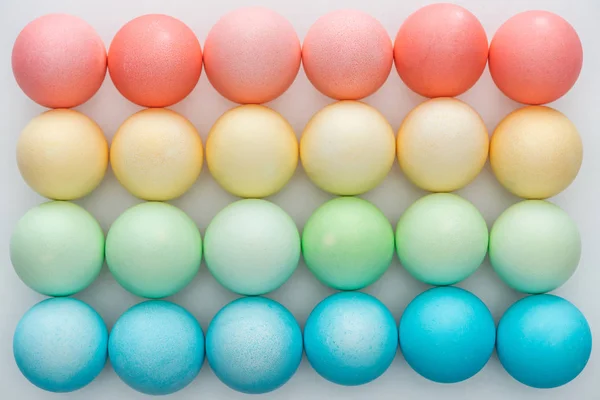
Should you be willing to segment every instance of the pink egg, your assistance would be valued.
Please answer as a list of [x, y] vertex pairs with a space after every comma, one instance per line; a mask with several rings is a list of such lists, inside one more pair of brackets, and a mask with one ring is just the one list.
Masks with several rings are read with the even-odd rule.
[[425, 6], [409, 16], [400, 28], [397, 34], [394, 47], [394, 56], [396, 68], [401, 78], [410, 89], [424, 97], [454, 97], [470, 89], [482, 75], [487, 61], [488, 47], [487, 37], [483, 27], [477, 18], [467, 10], [457, 5], [444, 3]]
[[393, 60], [393, 55], [391, 39], [382, 25], [374, 18], [363, 12], [355, 10], [338, 10], [325, 15], [318, 19], [310, 28], [303, 42], [302, 57], [303, 65], [308, 78], [319, 91], [328, 96], [340, 100], [355, 100], [363, 98], [376, 92], [385, 82], [390, 72]]
[[513, 16], [500, 27], [494, 36], [490, 46], [489, 59], [490, 72], [495, 83], [504, 94], [515, 101], [527, 104], [543, 104], [551, 102], [561, 97], [569, 91], [578, 78], [583, 63], [583, 49], [579, 38], [573, 27], [558, 15], [545, 11], [528, 11]]
[[178, 19], [166, 15], [152, 14], [139, 17], [129, 22], [120, 29], [111, 43], [108, 56], [108, 66], [111, 79], [121, 94], [132, 102], [145, 107], [164, 107], [172, 105], [184, 99], [195, 87], [200, 77], [202, 69], [202, 52], [200, 44], [193, 31]]
[[106, 75], [106, 51], [102, 40], [91, 26], [83, 20], [75, 16], [63, 14], [49, 14], [36, 19], [25, 26], [16, 39], [12, 54], [12, 69], [17, 82], [25, 94], [38, 104], [50, 108], [69, 108], [77, 106], [89, 100], [99, 89]]
[[243, 104], [268, 102], [283, 94], [293, 82], [299, 70], [301, 55], [300, 42], [292, 25], [283, 17], [275, 12], [264, 8], [254, 7], [238, 9], [223, 16], [211, 29], [205, 42], [204, 61], [207, 77], [218, 92], [229, 100]]

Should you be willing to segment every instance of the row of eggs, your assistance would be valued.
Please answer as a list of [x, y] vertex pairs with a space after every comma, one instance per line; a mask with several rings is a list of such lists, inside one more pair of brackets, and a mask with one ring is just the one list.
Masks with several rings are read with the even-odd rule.
[[424, 196], [408, 208], [400, 217], [395, 232], [384, 214], [370, 202], [354, 197], [343, 197], [330, 200], [318, 208], [307, 221], [301, 235], [291, 217], [277, 205], [261, 199], [238, 200], [221, 210], [208, 225], [203, 240], [195, 223], [180, 208], [161, 202], [146, 202], [127, 209], [111, 226], [106, 237], [96, 220], [84, 209], [70, 202], [50, 202], [31, 209], [18, 222], [10, 242], [11, 261], [19, 277], [32, 289], [49, 296], [69, 296], [89, 286], [99, 274], [105, 259], [114, 278], [129, 292], [145, 298], [161, 298], [173, 295], [188, 285], [198, 272], [203, 256], [209, 270], [218, 282], [233, 292], [244, 295], [260, 295], [268, 293], [282, 286], [297, 268], [301, 253], [310, 271], [323, 283], [337, 290], [355, 290], [364, 288], [379, 279], [389, 267], [395, 250], [403, 267], [416, 279], [431, 285], [452, 285], [465, 279], [478, 269], [489, 250], [491, 264], [500, 277], [511, 287], [525, 293], [544, 293], [555, 289], [568, 280], [578, 266], [581, 252], [581, 239], [575, 222], [558, 206], [542, 200], [525, 200], [510, 207], [499, 216], [489, 233], [484, 219], [473, 204], [454, 194], [439, 193]]
[[[206, 144], [206, 157], [210, 173], [224, 189], [239, 197], [266, 197], [279, 191], [295, 173], [299, 158], [309, 178], [321, 189], [337, 195], [357, 195], [373, 189], [385, 178], [397, 157], [404, 174], [420, 188], [434, 192], [449, 192], [459, 189], [472, 181], [483, 168], [489, 153], [492, 169], [500, 183], [517, 196], [532, 199], [544, 199], [558, 194], [570, 184], [578, 173], [582, 160], [582, 141], [574, 124], [560, 112], [544, 106], [527, 106], [511, 113], [499, 123], [490, 139], [484, 122], [475, 110], [462, 101], [452, 98], [437, 98], [424, 101], [407, 115], [395, 137], [392, 127], [382, 114], [373, 107], [359, 101], [340, 101], [327, 106], [315, 114], [306, 125], [299, 143], [290, 124], [276, 111], [261, 105], [242, 105], [225, 112], [212, 126]], [[118, 181], [134, 195], [145, 200], [166, 201], [182, 195], [193, 185], [201, 171], [204, 155], [202, 140], [194, 126], [184, 117], [171, 110], [157, 108], [143, 110], [129, 117], [116, 132], [110, 148], [100, 127], [88, 117], [76, 111], [66, 109], [52, 110], [35, 117], [23, 130], [17, 144], [17, 162], [24, 180], [36, 191], [49, 199], [70, 200], [89, 194], [103, 179], [109, 161]]]
[[422, 8], [408, 17], [399, 30], [393, 45], [384, 27], [370, 15], [356, 10], [338, 10], [319, 18], [307, 33], [302, 45], [292, 25], [281, 15], [265, 8], [242, 8], [223, 16], [209, 32], [203, 50], [193, 31], [182, 22], [166, 15], [145, 15], [130, 21], [117, 32], [107, 53], [101, 39], [90, 25], [77, 17], [61, 14], [46, 15], [29, 23], [18, 36], [13, 49], [12, 64], [16, 80], [26, 94], [41, 105], [52, 108], [70, 108], [83, 103], [93, 96], [104, 80], [107, 68], [117, 89], [130, 101], [145, 107], [165, 107], [183, 100], [196, 86], [204, 66], [209, 80], [220, 94], [232, 101], [245, 104], [269, 102], [284, 93], [293, 82], [302, 64], [309, 79], [319, 91], [337, 100], [356, 100], [374, 93], [386, 81], [394, 61], [399, 75], [409, 88], [425, 97], [455, 97], [474, 85], [482, 74], [489, 59], [490, 72], [497, 86], [510, 98], [526, 104], [543, 104], [556, 100], [566, 93], [577, 80], [582, 66], [583, 52], [579, 37], [571, 25], [560, 16], [544, 11], [528, 11], [513, 16], [498, 29], [489, 47], [485, 30], [476, 17], [463, 7], [451, 4], [434, 4]]
[[273, 391], [287, 382], [298, 369], [304, 350], [311, 366], [322, 377], [337, 384], [350, 386], [365, 384], [381, 376], [393, 362], [399, 347], [409, 366], [426, 379], [441, 383], [461, 382], [477, 374], [487, 363], [496, 347], [500, 361], [508, 373], [523, 384], [538, 388], [554, 388], [568, 383], [583, 370], [590, 356], [592, 343], [591, 331], [584, 315], [570, 302], [554, 295], [534, 295], [518, 301], [507, 310], [496, 327], [490, 311], [480, 299], [466, 290], [453, 287], [432, 288], [420, 294], [406, 307], [398, 325], [387, 307], [373, 296], [358, 292], [344, 292], [331, 295], [316, 306], [308, 317], [303, 332], [292, 314], [276, 301], [260, 297], [247, 297], [236, 300], [223, 307], [210, 322], [206, 336], [197, 320], [185, 309], [168, 301], [152, 300], [133, 306], [118, 319], [110, 333], [99, 314], [84, 302], [70, 298], [48, 299], [34, 306], [21, 319], [14, 334], [13, 349], [18, 367], [28, 380], [42, 389], [55, 392], [70, 392], [88, 385], [102, 370], [108, 357], [117, 375], [130, 387], [145, 394], [164, 395], [179, 391], [191, 383], [201, 370], [205, 357], [216, 376], [229, 387], [240, 392], [255, 394]]

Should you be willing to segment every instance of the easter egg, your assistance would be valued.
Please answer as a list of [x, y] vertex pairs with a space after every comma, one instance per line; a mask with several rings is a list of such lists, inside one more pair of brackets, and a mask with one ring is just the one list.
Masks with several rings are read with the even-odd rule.
[[411, 205], [400, 217], [396, 231], [396, 248], [399, 259], [404, 268], [415, 278], [425, 283], [433, 285], [452, 285], [465, 279], [478, 269], [486, 256], [488, 245], [488, 229], [483, 217], [472, 203], [454, 194], [439, 193], [424, 196]]
[[427, 290], [419, 295], [407, 306], [400, 320], [399, 331], [400, 348], [409, 366], [426, 379], [441, 383], [456, 383], [472, 377], [484, 367], [490, 358], [494, 349], [496, 334], [494, 320], [486, 305], [474, 295], [467, 291], [456, 287], [440, 287]]
[[551, 295], [536, 295], [519, 300], [510, 307], [502, 317], [498, 325], [497, 350], [498, 356], [504, 368], [513, 378], [526, 385], [536, 388], [553, 388], [564, 385], [577, 377], [584, 369], [590, 357], [592, 348], [592, 334], [585, 316], [572, 304], [563, 298]]
[[185, 309], [173, 303], [155, 300], [142, 303], [132, 307], [119, 317], [111, 332], [108, 343], [110, 361], [117, 375], [130, 387], [142, 393], [152, 395], [164, 395], [176, 392], [190, 384], [200, 371], [204, 360], [204, 334], [197, 320]]
[[436, 192], [447, 192], [459, 189], [473, 181], [483, 168], [487, 159], [489, 144], [488, 132], [482, 119], [470, 106], [459, 100], [451, 98], [437, 98], [426, 101], [415, 108], [406, 116], [400, 127], [397, 138], [397, 155], [401, 168], [406, 176], [416, 185], [425, 190]]
[[17, 83], [26, 95], [40, 105], [50, 108], [71, 108], [85, 103], [96, 93], [102, 84], [106, 75], [107, 61], [106, 49], [101, 38], [87, 22], [75, 16], [64, 14], [49, 14], [38, 18], [27, 24], [17, 37], [12, 52], [12, 70]]
[[303, 168], [313, 183], [323, 190], [338, 195], [356, 195], [364, 193], [376, 187], [386, 176], [390, 170], [394, 161], [395, 145], [394, 132], [385, 117], [374, 108], [361, 102], [353, 101], [340, 101], [327, 106], [313, 116], [303, 131], [300, 143], [300, 155]]
[[231, 389], [247, 394], [260, 394], [270, 392], [282, 386], [294, 375], [301, 361], [303, 348], [301, 330], [293, 315], [283, 306], [272, 300], [259, 297], [248, 297], [233, 301], [221, 309], [210, 323], [206, 338], [206, 355], [211, 368], [218, 378]]
[[166, 15], [152, 14], [141, 16], [130, 21], [119, 30], [113, 39], [108, 52], [108, 69], [114, 85], [123, 96], [132, 102], [144, 107], [166, 107], [179, 102], [190, 94], [198, 82], [202, 69], [202, 52], [200, 44], [193, 31], [180, 20]]
[[131, 194], [144, 200], [165, 201], [179, 197], [193, 185], [200, 173], [203, 161], [203, 151], [201, 139], [195, 127], [181, 115], [168, 109], [146, 109], [131, 116], [123, 123], [116, 133], [111, 144], [110, 155], [111, 166], [118, 180]]
[[83, 114], [72, 110], [60, 109], [46, 112], [32, 119], [24, 129], [19, 137], [17, 144], [17, 164], [23, 178], [31, 188], [44, 197], [59, 200], [72, 200], [85, 196], [94, 190], [102, 180], [108, 167], [108, 144], [100, 127], [92, 120]]
[[576, 224], [567, 213], [554, 204], [539, 200], [521, 201], [510, 207], [499, 216], [491, 229], [489, 251], [491, 265], [503, 281], [515, 290], [527, 293], [542, 293], [556, 289], [568, 280], [578, 266], [581, 254], [581, 238]]
[[235, 10], [225, 15], [211, 28], [206, 39], [204, 51], [204, 63], [208, 80], [220, 94], [231, 101], [244, 104], [251, 103], [265, 103], [278, 97], [286, 91], [293, 82], [298, 72], [301, 61], [301, 48], [299, 39], [292, 25], [282, 16], [271, 10], [260, 7], [250, 7]]
[[100, 226], [93, 216], [76, 204], [65, 202], [48, 202], [29, 210], [18, 222], [13, 231], [10, 241], [10, 258], [15, 271], [24, 283], [32, 289], [47, 296], [68, 296], [87, 288], [100, 273], [104, 260], [104, 235]]
[[529, 199], [542, 199], [554, 196], [568, 187], [578, 174], [582, 161], [583, 152], [581, 139], [575, 125], [559, 111], [544, 106], [530, 106], [516, 110], [504, 118], [495, 129], [490, 142], [490, 161], [493, 172], [500, 183], [509, 191], [517, 196]]
[[324, 378], [334, 383], [347, 386], [362, 385], [374, 380], [383, 374], [391, 364], [395, 356], [398, 344], [396, 323], [393, 316], [383, 303], [370, 295], [358, 292], [344, 292], [329, 296], [317, 305], [309, 315], [304, 330], [304, 341], [307, 358], [313, 369]]
[[560, 16], [547, 11], [531, 10], [514, 15], [497, 30], [491, 42], [489, 52], [489, 67], [492, 78], [500, 90], [512, 100], [527, 104], [542, 104], [554, 101], [566, 94], [578, 79], [583, 64], [583, 51], [581, 42], [574, 28]]
[[321, 92], [327, 96], [340, 100], [357, 100], [373, 94], [384, 84], [391, 70], [393, 59], [393, 53], [391, 40], [385, 29], [378, 20], [363, 12], [356, 10], [337, 10], [320, 17], [309, 29], [304, 39], [302, 47], [302, 63], [307, 76], [313, 85]]
[[108, 334], [106, 326], [96, 311], [81, 301], [71, 298], [56, 298], [45, 300], [35, 305], [22, 317], [17, 326], [13, 338], [13, 352], [16, 363], [20, 371], [32, 384], [46, 391], [62, 393], [75, 391], [89, 384], [100, 374], [106, 364]]
[[235, 202], [222, 209], [212, 220], [206, 230], [204, 241], [204, 250], [207, 267], [218, 282], [231, 291], [245, 295], [258, 295], [270, 292], [281, 286], [293, 273], [297, 267], [301, 251], [300, 238], [296, 225], [290, 216], [278, 206], [265, 200], [247, 199]]
[[200, 233], [194, 222], [183, 211], [167, 203], [147, 202], [130, 208], [118, 217], [109, 230], [106, 241], [106, 260], [110, 271], [119, 284], [133, 294], [148, 298], [160, 298], [172, 295], [184, 288], [194, 277], [199, 269], [202, 253], [202, 243]]
[[441, 3], [426, 6], [411, 14], [400, 27], [394, 43], [394, 58], [397, 71], [403, 81], [411, 90], [425, 97], [451, 97], [458, 96], [472, 87], [483, 73], [488, 57], [488, 44], [485, 30], [477, 18], [465, 8], [455, 4]]
[[206, 145], [206, 155], [208, 166], [212, 176], [225, 190], [239, 197], [265, 197], [276, 193], [290, 180], [298, 164], [298, 141], [291, 125], [278, 113], [266, 107], [257, 105], [244, 105], [227, 111], [215, 123], [209, 133]]
[[353, 197], [343, 197], [328, 201], [317, 209], [307, 221], [302, 234], [302, 252], [307, 266], [320, 281], [334, 289], [343, 290], [354, 290], [363, 288], [371, 284], [381, 277], [390, 265], [394, 251], [394, 236], [392, 226], [382, 212], [375, 206], [367, 201]]

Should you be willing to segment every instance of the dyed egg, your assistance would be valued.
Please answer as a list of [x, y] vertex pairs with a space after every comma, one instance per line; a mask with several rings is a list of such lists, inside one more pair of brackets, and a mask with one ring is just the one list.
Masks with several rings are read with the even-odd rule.
[[338, 195], [355, 195], [364, 193], [374, 188], [383, 180], [390, 170], [394, 161], [395, 145], [394, 132], [385, 117], [374, 108], [361, 102], [353, 101], [341, 101], [325, 107], [311, 118], [302, 134], [300, 145], [300, 155], [303, 168], [313, 183], [323, 190]]
[[581, 239], [577, 226], [567, 213], [554, 204], [539, 200], [531, 200], [518, 203], [510, 207], [499, 216], [491, 229], [489, 250], [491, 265], [503, 281], [515, 290], [527, 293], [542, 293], [556, 289], [568, 280], [575, 271], [579, 263], [581, 252]]
[[94, 190], [101, 182], [107, 169], [108, 161], [108, 145], [101, 129], [95, 122], [83, 114], [72, 110], [61, 109], [46, 112], [32, 119], [22, 132], [17, 143], [17, 163], [22, 176], [30, 187], [44, 197], [59, 200], [72, 200], [85, 196]]
[[197, 320], [185, 309], [175, 304], [165, 301], [149, 301], [136, 305], [125, 312], [116, 322], [109, 337], [108, 350], [111, 364], [119, 377], [130, 387], [142, 393], [152, 395], [164, 395], [176, 392], [190, 384], [200, 371], [204, 360], [204, 334]]
[[202, 52], [200, 44], [193, 31], [180, 20], [166, 15], [152, 14], [139, 17], [129, 22], [118, 31], [110, 46], [108, 56], [108, 69], [114, 85], [123, 96], [132, 102], [144, 107], [166, 107], [179, 102], [190, 94], [199, 80], [202, 69]]
[[489, 143], [488, 132], [482, 119], [470, 106], [459, 100], [451, 98], [438, 98], [426, 101], [415, 108], [405, 118], [399, 130], [397, 138], [397, 155], [401, 168], [406, 176], [416, 185], [425, 190], [436, 192], [447, 192], [459, 189], [467, 185], [477, 176], [484, 166], [488, 155]]
[[302, 49], [302, 63], [307, 76], [311, 82], [319, 91], [328, 96], [340, 100], [357, 100], [373, 94], [384, 84], [391, 70], [393, 59], [392, 43], [385, 29], [378, 20], [363, 12], [356, 10], [337, 10], [320, 17], [310, 28], [304, 39]]
[[427, 379], [441, 383], [454, 383], [466, 380], [479, 372], [486, 364], [490, 358], [494, 349], [496, 334], [495, 324], [492, 315], [484, 303], [474, 295], [467, 291], [456, 287], [440, 287], [427, 290], [419, 295], [407, 306], [400, 320], [399, 332], [400, 346], [403, 355], [410, 366], [419, 374]]
[[106, 241], [106, 260], [110, 271], [119, 284], [133, 294], [148, 298], [160, 298], [172, 295], [184, 288], [194, 277], [199, 269], [202, 253], [202, 243], [200, 233], [194, 222], [181, 210], [167, 203], [149, 202], [132, 207], [119, 216], [109, 230]]
[[293, 273], [298, 265], [301, 249], [299, 233], [293, 220], [285, 211], [276, 205], [264, 200], [248, 199], [235, 202], [222, 209], [212, 220], [206, 230], [204, 241], [204, 250], [207, 267], [218, 282], [231, 291], [245, 295], [258, 295], [270, 292], [281, 286]]
[[206, 355], [211, 368], [219, 379], [229, 387], [237, 391], [250, 394], [261, 394], [273, 391], [287, 382], [295, 373], [301, 361], [303, 349], [301, 330], [293, 315], [283, 306], [272, 300], [259, 297], [248, 297], [233, 301], [219, 311], [210, 323], [206, 338]]
[[244, 104], [251, 103], [265, 103], [278, 97], [286, 91], [293, 82], [298, 72], [301, 61], [301, 48], [299, 39], [292, 25], [284, 17], [269, 9], [259, 7], [240, 8], [223, 16], [211, 29], [206, 39], [204, 53], [204, 63], [208, 80], [220, 94], [231, 101]]
[[402, 215], [397, 225], [396, 234], [396, 247], [398, 256], [402, 265], [414, 278], [431, 285], [452, 285], [465, 279], [478, 269], [484, 260], [488, 246], [488, 229], [484, 219], [475, 206], [468, 201], [456, 195], [444, 193], [439, 193], [423, 197], [411, 205]]
[[95, 310], [81, 301], [71, 298], [56, 298], [42, 301], [31, 308], [21, 319], [16, 328], [13, 339], [13, 352], [16, 363], [20, 371], [32, 384], [46, 391], [62, 393], [75, 391], [89, 384], [100, 374], [106, 364], [108, 332], [102, 319]]
[[363, 288], [371, 284], [381, 277], [390, 265], [394, 251], [394, 236], [392, 226], [382, 212], [375, 206], [367, 201], [352, 197], [344, 197], [331, 200], [319, 207], [311, 216], [304, 227], [302, 237], [302, 252], [307, 266], [320, 281], [334, 289], [343, 290], [354, 290]]
[[396, 68], [401, 78], [410, 89], [424, 97], [452, 97], [457, 96], [471, 88], [481, 76], [486, 66], [488, 55], [488, 44], [485, 30], [477, 18], [465, 8], [454, 4], [443, 3], [426, 6], [416, 11], [407, 18], [398, 31], [394, 45], [394, 58]]
[[104, 235], [100, 226], [93, 216], [76, 204], [65, 202], [48, 202], [29, 210], [18, 222], [12, 234], [10, 242], [10, 258], [15, 271], [24, 283], [32, 289], [47, 296], [68, 296], [87, 288], [100, 273], [104, 260]]
[[298, 142], [292, 127], [280, 114], [266, 107], [257, 105], [246, 105], [229, 110], [218, 119], [210, 131], [206, 145], [206, 155], [208, 166], [213, 177], [228, 192], [241, 197], [266, 197], [279, 191], [293, 175], [298, 163]]
[[567, 93], [577, 80], [583, 64], [583, 49], [579, 38], [573, 27], [561, 17], [547, 11], [525, 11], [513, 16], [498, 29], [491, 42], [489, 52], [489, 67], [492, 78], [500, 90], [511, 99], [526, 104], [542, 104], [552, 102]]
[[541, 106], [530, 106], [516, 110], [503, 119], [496, 128], [490, 141], [490, 161], [493, 172], [500, 183], [508, 190], [517, 196], [529, 199], [542, 199], [554, 196], [567, 188], [576, 177], [581, 165], [583, 153], [581, 138], [574, 124], [560, 112], [550, 108]]
[[64, 14], [50, 14], [38, 18], [28, 24], [20, 33], [15, 42], [12, 53], [12, 69], [17, 83], [27, 96], [40, 105], [50, 108], [71, 108], [86, 102], [96, 93], [102, 84], [106, 75], [107, 61], [106, 50], [102, 40], [93, 28], [83, 20], [75, 16]]
[[144, 200], [165, 201], [179, 197], [193, 185], [200, 173], [203, 161], [203, 151], [201, 139], [196, 129], [186, 118], [168, 109], [147, 109], [130, 116], [117, 131], [111, 144], [110, 155], [111, 166], [118, 180], [131, 194]]
[[370, 295], [358, 292], [344, 292], [331, 295], [318, 304], [308, 317], [304, 331], [304, 341], [306, 354], [310, 364], [320, 376], [334, 383], [347, 386], [353, 386], [365, 384], [381, 376], [391, 364], [396, 354], [398, 344], [396, 323], [393, 316], [383, 303]]

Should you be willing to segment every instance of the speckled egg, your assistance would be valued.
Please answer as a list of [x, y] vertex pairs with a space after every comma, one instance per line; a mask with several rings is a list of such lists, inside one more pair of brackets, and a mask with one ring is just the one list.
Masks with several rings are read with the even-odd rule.
[[148, 301], [134, 306], [125, 312], [116, 322], [110, 334], [108, 345], [108, 350], [111, 364], [119, 377], [130, 387], [142, 393], [152, 395], [166, 395], [179, 391], [191, 383], [198, 374], [204, 361], [204, 334], [197, 320], [185, 309], [175, 304], [165, 301]]
[[305, 224], [302, 235], [302, 251], [307, 266], [322, 283], [339, 290], [354, 290], [363, 288], [371, 284], [381, 277], [390, 265], [394, 251], [394, 236], [392, 227], [386, 217], [377, 207], [365, 200], [353, 197], [343, 197], [331, 200], [319, 207], [311, 216]]
[[111, 166], [116, 177], [125, 188], [135, 196], [145, 200], [160, 201], [167, 201], [181, 196], [193, 185], [200, 173], [203, 161], [203, 151], [201, 138], [192, 123], [176, 112], [166, 109], [146, 109], [131, 116], [123, 123], [116, 133], [111, 144], [110, 155]]
[[454, 194], [441, 193], [424, 196], [411, 205], [401, 216], [396, 228], [396, 247], [398, 256], [402, 265], [414, 278], [431, 285], [450, 285], [462, 281], [475, 272], [484, 260], [488, 246], [488, 229], [483, 217], [472, 203]]
[[510, 207], [501, 214], [495, 222], [490, 233], [489, 255], [492, 266], [502, 280], [515, 290], [527, 293], [542, 293], [556, 289], [569, 279], [578, 266], [581, 254], [581, 238], [576, 224], [567, 213], [554, 204], [539, 200], [531, 200], [518, 203]]
[[413, 13], [404, 21], [397, 34], [394, 45], [394, 58], [396, 68], [401, 78], [410, 89], [424, 97], [452, 97], [457, 96], [471, 88], [483, 73], [488, 57], [488, 43], [485, 31], [478, 19], [466, 9], [458, 5], [445, 3], [427, 5]]
[[303, 168], [313, 183], [323, 190], [338, 195], [356, 195], [364, 193], [376, 187], [386, 176], [390, 170], [394, 161], [395, 145], [394, 132], [385, 117], [374, 108], [361, 102], [353, 101], [340, 101], [327, 106], [313, 116], [302, 133], [300, 144], [300, 155]]
[[374, 297], [360, 292], [344, 292], [332, 295], [320, 302], [309, 315], [304, 330], [304, 341], [306, 354], [310, 364], [320, 376], [334, 383], [347, 386], [362, 385], [374, 380], [383, 374], [391, 364], [395, 356], [398, 345], [396, 324], [393, 316], [386, 306]]
[[535, 388], [546, 389], [562, 386], [576, 378], [584, 369], [590, 357], [592, 348], [592, 334], [585, 316], [572, 304], [563, 298], [551, 295], [537, 295], [527, 297], [516, 302], [503, 315], [498, 326], [497, 348], [498, 358], [507, 372], [514, 378], [524, 384]]
[[495, 129], [490, 142], [490, 161], [493, 172], [500, 183], [513, 194], [528, 199], [543, 199], [556, 195], [568, 187], [578, 174], [582, 161], [583, 153], [582, 142], [576, 127], [565, 115], [551, 108], [540, 106], [530, 106], [516, 110], [504, 118]]
[[276, 193], [290, 180], [298, 164], [298, 141], [291, 125], [278, 113], [266, 107], [257, 105], [243, 105], [227, 111], [216, 121], [209, 133], [206, 145], [206, 157], [210, 173], [224, 189], [238, 197], [265, 197]]
[[106, 260], [110, 271], [114, 277], [125, 289], [138, 296], [149, 298], [160, 298], [172, 295], [184, 288], [194, 277], [199, 269], [202, 253], [202, 243], [200, 233], [194, 222], [181, 210], [167, 203], [147, 202], [130, 208], [118, 217], [109, 230], [106, 241]]
[[531, 10], [514, 15], [497, 30], [490, 45], [489, 54], [489, 67], [492, 78], [500, 90], [511, 99], [526, 104], [544, 104], [558, 99], [568, 92], [578, 79], [583, 64], [583, 51], [581, 42], [574, 28], [560, 16], [547, 11]]
[[13, 339], [13, 352], [16, 363], [20, 371], [32, 384], [46, 391], [62, 393], [75, 391], [89, 384], [100, 374], [106, 364], [108, 334], [106, 326], [98, 313], [82, 301], [70, 298], [46, 299], [31, 308], [21, 319], [16, 328]]
[[319, 91], [328, 96], [340, 100], [357, 100], [373, 94], [384, 84], [390, 72], [393, 60], [393, 53], [391, 40], [385, 29], [380, 22], [366, 13], [356, 10], [337, 10], [320, 17], [309, 29], [303, 42], [302, 51], [302, 63], [307, 76], [311, 82]]
[[428, 290], [417, 296], [406, 308], [400, 321], [399, 330], [400, 347], [403, 355], [411, 368], [427, 379], [441, 383], [454, 383], [463, 381], [475, 375], [486, 365], [494, 350], [496, 331], [494, 320], [489, 310], [481, 300], [466, 290], [454, 287], [440, 287]]
[[20, 33], [15, 42], [12, 53], [12, 69], [17, 83], [27, 96], [40, 105], [50, 108], [71, 108], [86, 102], [96, 93], [102, 84], [106, 75], [107, 61], [106, 49], [102, 40], [93, 28], [85, 21], [75, 16], [64, 14], [49, 14], [38, 18], [29, 23]]
[[101, 182], [107, 169], [108, 161], [108, 145], [101, 129], [95, 122], [83, 114], [72, 110], [60, 109], [46, 112], [32, 119], [22, 132], [17, 143], [17, 163], [22, 176], [30, 187], [44, 197], [59, 200], [72, 200], [85, 196], [94, 190]]
[[297, 227], [291, 217], [277, 205], [264, 200], [247, 199], [235, 202], [222, 209], [212, 220], [206, 230], [204, 241], [204, 250], [207, 267], [218, 282], [231, 291], [245, 295], [258, 295], [270, 292], [280, 287], [293, 273], [298, 265], [301, 249], [300, 238]]
[[205, 42], [204, 63], [208, 80], [220, 94], [231, 101], [244, 104], [251, 103], [265, 103], [278, 97], [286, 91], [293, 82], [298, 72], [301, 61], [301, 48], [299, 39], [292, 25], [284, 17], [273, 11], [262, 7], [250, 7], [235, 10], [223, 16], [210, 30]]
[[10, 258], [15, 271], [24, 283], [32, 289], [47, 296], [68, 296], [87, 288], [100, 273], [104, 260], [104, 247], [105, 243], [103, 231], [92, 215], [78, 205], [67, 202], [48, 202], [29, 210], [19, 221], [13, 231], [10, 242]]
[[464, 102], [451, 98], [437, 98], [426, 101], [412, 110], [403, 121], [398, 132], [396, 151], [401, 168], [406, 176], [416, 185], [425, 190], [436, 192], [447, 192], [459, 189], [470, 183], [480, 172], [484, 166], [488, 155], [489, 143], [488, 133], [484, 122], [477, 112]]
[[248, 297], [233, 301], [220, 310], [210, 323], [206, 338], [206, 354], [210, 366], [216, 375], [224, 384], [237, 391], [250, 394], [260, 394], [270, 392], [282, 386], [294, 375], [301, 361], [303, 347], [301, 330], [293, 315], [283, 306], [272, 300], [259, 297]]
[[108, 67], [111, 78], [115, 86], [123, 96], [132, 102], [144, 107], [166, 107], [179, 102], [189, 95], [198, 82], [202, 69], [202, 52], [200, 44], [193, 31], [180, 20], [166, 15], [151, 14], [138, 17], [127, 23], [117, 32], [110, 46], [108, 56]]

